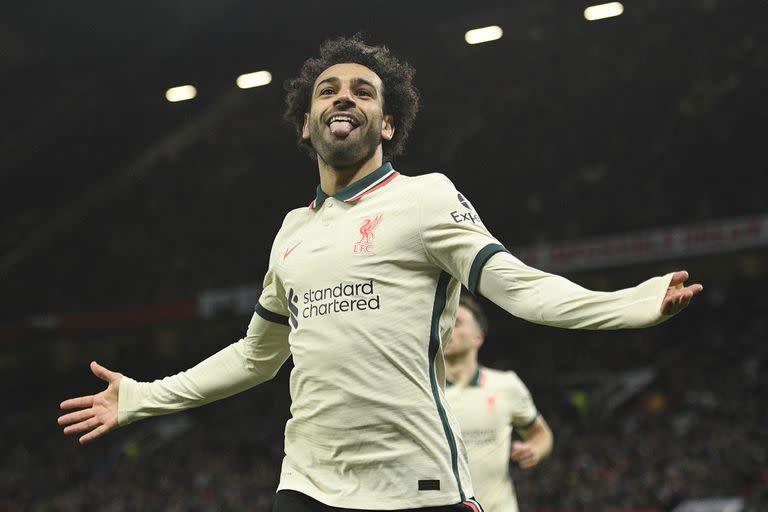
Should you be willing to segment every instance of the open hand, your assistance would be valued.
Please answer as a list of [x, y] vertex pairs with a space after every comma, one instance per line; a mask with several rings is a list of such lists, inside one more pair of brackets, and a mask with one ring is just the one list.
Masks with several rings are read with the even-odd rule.
[[87, 443], [117, 428], [119, 385], [123, 375], [117, 372], [113, 372], [94, 361], [90, 363], [90, 368], [94, 375], [108, 383], [107, 388], [98, 394], [68, 399], [59, 404], [62, 410], [81, 409], [58, 417], [58, 424], [66, 427], [62, 430], [66, 435], [87, 432], [78, 439], [81, 444]]
[[669, 287], [663, 300], [661, 309], [663, 314], [668, 315], [672, 315], [677, 313], [687, 307], [693, 296], [701, 292], [704, 287], [700, 284], [693, 284], [688, 286], [684, 286], [685, 281], [688, 279], [689, 275], [687, 271], [683, 270], [674, 273], [671, 280]]

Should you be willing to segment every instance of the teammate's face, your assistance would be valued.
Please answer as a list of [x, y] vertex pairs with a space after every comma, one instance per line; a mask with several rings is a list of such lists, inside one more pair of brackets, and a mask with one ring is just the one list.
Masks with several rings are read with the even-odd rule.
[[344, 168], [361, 164], [372, 158], [384, 140], [390, 140], [394, 134], [394, 129], [391, 116], [383, 114], [384, 101], [382, 81], [376, 73], [364, 66], [352, 63], [342, 63], [330, 67], [320, 74], [314, 84], [310, 109], [305, 118], [302, 136], [306, 140], [310, 140], [319, 157], [331, 167]]
[[479, 348], [483, 340], [482, 332], [470, 310], [460, 305], [458, 305], [455, 323], [451, 338], [444, 350], [445, 357], [462, 355]]

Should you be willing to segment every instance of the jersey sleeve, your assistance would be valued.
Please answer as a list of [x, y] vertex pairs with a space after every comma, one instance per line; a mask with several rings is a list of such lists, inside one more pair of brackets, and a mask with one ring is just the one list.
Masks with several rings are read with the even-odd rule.
[[248, 327], [245, 337], [221, 350], [190, 369], [169, 377], [151, 382], [139, 382], [124, 376], [120, 383], [118, 405], [118, 423], [122, 426], [141, 419], [175, 412], [203, 405], [236, 394], [273, 378], [290, 355], [289, 342], [288, 311], [283, 290], [275, 269], [275, 251], [274, 246], [270, 258], [270, 267], [264, 278], [262, 292]]
[[507, 392], [512, 403], [512, 409], [510, 423], [517, 428], [525, 428], [531, 425], [535, 421], [538, 416], [538, 412], [528, 388], [514, 372], [510, 372], [506, 374], [507, 380]]
[[429, 180], [417, 200], [419, 204], [419, 223], [423, 245], [428, 257], [438, 266], [457, 279], [473, 293], [475, 293], [482, 269], [487, 260], [496, 253], [506, 251], [505, 247], [489, 233], [469, 200], [457, 190], [448, 178], [440, 174], [428, 175]]
[[285, 292], [278, 278], [274, 269], [270, 268], [265, 277], [263, 283], [262, 292], [258, 301], [255, 306], [256, 314], [269, 321], [288, 326], [289, 312], [286, 300]]
[[171, 413], [207, 404], [243, 391], [272, 378], [287, 359], [289, 354], [287, 325], [271, 322], [254, 313], [245, 337], [223, 349], [190, 369], [169, 377], [151, 382], [141, 382], [125, 377], [120, 381], [118, 407], [118, 423], [122, 426], [144, 418]]
[[673, 274], [652, 278], [634, 287], [610, 292], [604, 292], [588, 290], [560, 276], [541, 271], [526, 265], [508, 253], [500, 253], [492, 256], [484, 265], [478, 287], [479, 293], [513, 315], [535, 323], [556, 327], [578, 329], [617, 329], [650, 327], [671, 317], [661, 313], [661, 305]]

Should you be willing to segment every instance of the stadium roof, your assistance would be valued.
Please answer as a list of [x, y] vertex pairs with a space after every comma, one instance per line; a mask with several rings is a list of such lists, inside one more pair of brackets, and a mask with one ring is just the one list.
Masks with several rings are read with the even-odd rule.
[[[424, 102], [406, 155], [398, 162], [405, 169], [446, 171], [476, 203], [488, 225], [514, 239], [513, 245], [764, 212], [765, 161], [762, 150], [767, 114], [763, 96], [768, 87], [767, 3], [744, 0], [627, 1], [623, 16], [597, 22], [584, 20], [585, 2], [420, 2], [399, 0], [359, 3], [216, 1], [92, 2], [48, 2], [15, 2], [5, 7], [0, 26], [0, 84], [4, 130], [0, 136], [0, 260], [8, 298], [61, 278], [51, 254], [78, 253], [70, 241], [89, 239], [89, 221], [116, 207], [113, 197], [130, 197], [129, 179], [164, 171], [170, 161], [200, 160], [214, 168], [223, 151], [215, 139], [239, 139], [238, 148], [269, 170], [259, 175], [260, 189], [271, 189], [268, 212], [251, 210], [264, 224], [255, 246], [264, 250], [285, 211], [310, 199], [316, 180], [312, 164], [295, 151], [292, 135], [281, 121], [282, 81], [292, 76], [325, 38], [362, 31], [414, 63]], [[503, 27], [504, 37], [491, 43], [468, 47], [464, 31], [491, 24]], [[239, 73], [268, 69], [274, 80], [268, 87], [242, 91], [233, 84]], [[170, 104], [163, 97], [167, 88], [188, 83], [197, 86], [198, 96], [192, 101]], [[214, 243], [202, 232], [191, 232], [204, 245]], [[217, 242], [229, 250], [239, 242], [234, 238]], [[214, 149], [199, 157], [201, 139]], [[143, 208], [128, 200], [119, 208]], [[279, 187], [288, 175], [294, 188]], [[35, 307], [30, 294], [23, 309]]]

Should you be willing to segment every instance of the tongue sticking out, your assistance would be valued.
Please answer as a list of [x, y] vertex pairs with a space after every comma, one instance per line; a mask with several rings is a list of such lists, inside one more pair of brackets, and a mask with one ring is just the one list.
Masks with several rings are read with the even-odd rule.
[[329, 127], [332, 134], [337, 137], [346, 138], [353, 129], [353, 125], [349, 122], [345, 121], [335, 121], [330, 123]]

